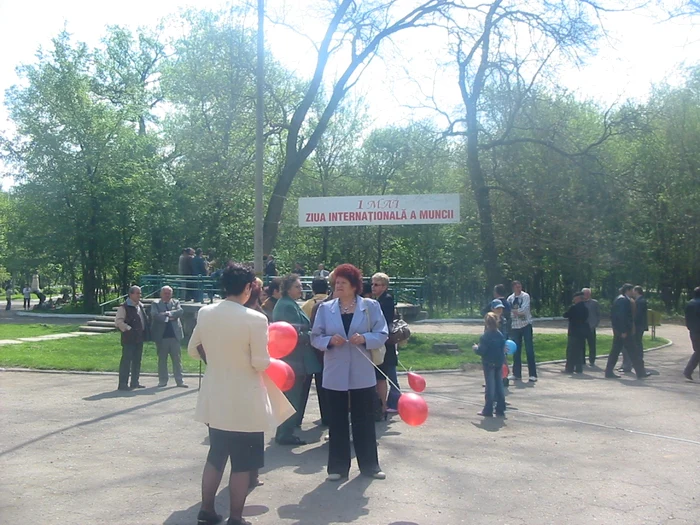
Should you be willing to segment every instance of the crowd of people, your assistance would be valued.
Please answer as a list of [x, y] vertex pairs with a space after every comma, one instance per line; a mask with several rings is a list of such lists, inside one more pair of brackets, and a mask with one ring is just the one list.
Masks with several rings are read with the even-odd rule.
[[[330, 275], [319, 274], [312, 283], [313, 297], [300, 305], [302, 286], [297, 272], [272, 280], [265, 290], [248, 266], [231, 263], [222, 271], [222, 284], [227, 300], [202, 308], [187, 350], [193, 358], [206, 360], [207, 367], [197, 405], [196, 419], [208, 425], [211, 444], [202, 479], [202, 504], [197, 521], [202, 525], [219, 523], [222, 518], [214, 512], [214, 500], [226, 462], [231, 461], [229, 525], [245, 524], [242, 513], [248, 490], [263, 464], [264, 448], [263, 433], [274, 425], [276, 444], [298, 446], [306, 443], [294, 433], [301, 426], [311, 385], [315, 379], [322, 424], [327, 424], [329, 449], [327, 479], [331, 483], [348, 478], [351, 462], [351, 434], [360, 474], [376, 479], [386, 479], [379, 465], [375, 426], [375, 402], [379, 396], [381, 407], [388, 407], [389, 391], [385, 384], [379, 387], [371, 350], [384, 348], [389, 359], [384, 369], [396, 388], [396, 346], [387, 347], [388, 325], [394, 318], [393, 300], [387, 292], [389, 280], [385, 274], [374, 274], [372, 281], [376, 300], [362, 297], [362, 273], [350, 264], [339, 265]], [[266, 323], [284, 321], [295, 327], [298, 337], [295, 349], [283, 359], [294, 370], [294, 384], [284, 394], [262, 373], [271, 363], [266, 348]], [[244, 398], [246, 407], [238, 406]]]
[[[258, 471], [264, 464], [264, 432], [274, 429], [277, 445], [296, 446], [307, 444], [295, 433], [302, 425], [310, 390], [315, 381], [322, 424], [328, 426], [327, 482], [347, 480], [351, 468], [351, 442], [361, 475], [376, 479], [386, 479], [378, 458], [375, 422], [396, 411], [400, 391], [396, 371], [398, 356], [396, 345], [386, 343], [395, 315], [395, 302], [388, 292], [389, 278], [384, 272], [372, 275], [369, 291], [365, 288], [359, 268], [343, 263], [327, 275], [321, 273], [312, 281], [313, 296], [301, 304], [302, 288], [299, 272], [272, 279], [266, 288], [249, 266], [230, 263], [221, 271], [221, 287], [226, 300], [202, 307], [187, 352], [207, 365], [194, 417], [208, 426], [210, 446], [202, 478], [202, 503], [197, 522], [202, 525], [218, 524], [223, 518], [214, 511], [214, 500], [227, 462], [231, 461], [229, 525], [247, 524], [241, 515], [249, 489], [258, 483]], [[513, 293], [506, 297], [504, 285], [496, 285], [484, 318], [485, 330], [474, 350], [481, 356], [485, 382], [485, 405], [479, 414], [485, 417], [505, 416], [506, 406], [502, 375], [507, 339], [514, 341], [512, 380], [522, 380], [522, 352], [525, 348], [530, 383], [537, 380], [530, 297], [518, 281], [512, 282]], [[134, 286], [117, 314], [116, 324], [122, 334], [123, 353], [119, 374], [119, 390], [142, 388], [139, 379], [143, 341], [153, 338], [158, 349], [159, 388], [168, 385], [167, 358], [171, 358], [176, 385], [184, 388], [180, 358], [182, 308], [167, 285], [148, 311], [140, 301], [141, 288]], [[604, 371], [607, 378], [617, 378], [616, 365], [621, 351], [625, 357], [620, 371], [635, 371], [638, 378], [648, 377], [643, 358], [642, 336], [648, 330], [646, 301], [642, 287], [624, 283], [612, 306], [613, 345]], [[564, 316], [569, 320], [566, 374], [582, 373], [588, 344], [588, 364], [595, 367], [596, 355], [595, 337], [600, 318], [600, 306], [586, 287], [573, 295], [573, 303]], [[284, 320], [296, 329], [298, 337], [294, 350], [282, 359], [294, 370], [294, 384], [283, 394], [264, 372], [271, 363], [267, 348], [267, 324]], [[700, 286], [686, 309], [686, 322], [695, 351], [683, 374], [690, 380], [700, 361]], [[376, 361], [374, 351], [384, 348], [383, 359]], [[382, 417], [376, 418], [377, 404]]]
[[[231, 461], [229, 525], [245, 524], [242, 511], [249, 488], [257, 484], [258, 470], [263, 464], [263, 433], [274, 427], [276, 444], [283, 446], [297, 446], [306, 444], [295, 432], [302, 424], [311, 387], [315, 381], [322, 424], [327, 426], [329, 450], [327, 476], [329, 482], [347, 480], [351, 464], [351, 438], [361, 474], [376, 479], [386, 479], [379, 463], [375, 422], [396, 411], [400, 394], [396, 369], [398, 359], [396, 345], [386, 343], [395, 315], [394, 298], [388, 293], [389, 277], [381, 272], [371, 276], [371, 297], [363, 297], [363, 280], [360, 270], [348, 263], [328, 273], [320, 264], [312, 284], [313, 296], [301, 304], [302, 289], [299, 272], [273, 278], [266, 288], [248, 266], [230, 263], [221, 271], [221, 288], [226, 300], [201, 308], [188, 348], [189, 354], [207, 364], [194, 417], [208, 426], [210, 447], [202, 479], [202, 504], [198, 519], [199, 524], [219, 523], [222, 518], [214, 512], [214, 499], [227, 461]], [[141, 288], [132, 285], [127, 299], [118, 309], [115, 324], [121, 333], [122, 351], [117, 389], [122, 390], [145, 388], [139, 379], [144, 340], [154, 340], [158, 351], [159, 388], [168, 384], [168, 358], [172, 361], [173, 373], [177, 386], [184, 387], [179, 349], [182, 336], [182, 308], [169, 286], [165, 286], [148, 310], [141, 300]], [[262, 372], [271, 364], [267, 348], [267, 323], [284, 321], [295, 327], [298, 335], [296, 348], [283, 359], [294, 371], [294, 385], [283, 394]], [[384, 359], [379, 363], [373, 360], [373, 350], [384, 349]]]
[[[473, 350], [481, 356], [485, 383], [485, 404], [479, 415], [490, 417], [494, 415], [503, 416], [505, 411], [505, 393], [501, 376], [503, 367], [506, 363], [506, 342], [509, 338], [517, 345], [513, 357], [513, 370], [508, 380], [522, 380], [522, 347], [526, 350], [530, 382], [536, 382], [537, 378], [529, 295], [523, 291], [520, 281], [512, 281], [513, 293], [505, 299], [505, 285], [499, 284], [493, 289], [493, 299], [483, 311], [485, 326], [484, 334]], [[647, 300], [641, 286], [624, 283], [612, 304], [611, 319], [613, 335], [612, 346], [605, 365], [604, 377], [610, 379], [621, 378], [616, 372], [628, 374], [633, 371], [638, 379], [645, 379], [651, 375], [644, 362], [643, 336], [649, 329]], [[597, 356], [596, 331], [601, 319], [600, 306], [597, 300], [593, 299], [589, 287], [573, 293], [573, 303], [563, 315], [568, 320], [566, 362], [562, 372], [568, 374], [582, 374], [586, 359], [586, 346], [588, 346], [588, 365], [594, 368]], [[700, 286], [693, 291], [693, 299], [686, 305], [685, 320], [694, 352], [682, 374], [692, 382], [694, 370], [700, 365]], [[617, 367], [620, 353], [624, 356], [621, 366]]]

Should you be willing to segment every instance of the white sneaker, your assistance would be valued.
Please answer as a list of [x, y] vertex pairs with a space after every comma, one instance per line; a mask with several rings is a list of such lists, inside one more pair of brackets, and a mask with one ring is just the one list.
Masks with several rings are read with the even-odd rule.
[[332, 473], [327, 476], [326, 480], [329, 481], [333, 482], [340, 481], [348, 478], [341, 475], [342, 474]]
[[530, 376], [529, 379], [530, 382], [537, 382], [538, 378], [535, 376]]
[[516, 378], [515, 376], [511, 374], [511, 375], [508, 376], [508, 378], [510, 381], [514, 381]]

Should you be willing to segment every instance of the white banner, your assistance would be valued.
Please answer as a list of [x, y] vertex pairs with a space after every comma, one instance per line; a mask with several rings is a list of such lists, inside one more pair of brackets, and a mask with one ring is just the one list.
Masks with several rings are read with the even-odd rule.
[[299, 226], [304, 227], [339, 226], [435, 224], [458, 223], [460, 219], [460, 205], [459, 194], [430, 194], [426, 195], [396, 195], [299, 198]]

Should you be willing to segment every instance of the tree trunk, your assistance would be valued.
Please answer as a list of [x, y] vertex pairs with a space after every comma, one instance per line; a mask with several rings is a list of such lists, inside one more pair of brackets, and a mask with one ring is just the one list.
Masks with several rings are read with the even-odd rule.
[[[487, 288], [491, 289], [502, 281], [502, 275], [498, 259], [493, 226], [493, 217], [489, 190], [486, 184], [484, 173], [479, 159], [478, 142], [478, 129], [475, 122], [473, 127], [469, 126], [467, 134], [467, 163], [469, 176], [479, 215], [479, 222], [482, 257], [487, 283]], [[472, 108], [475, 113], [476, 108]]]
[[285, 201], [294, 178], [301, 164], [296, 158], [292, 159], [288, 156], [286, 160], [281, 174], [276, 183], [269, 201], [263, 227], [263, 253], [267, 254], [271, 253], [276, 241]]

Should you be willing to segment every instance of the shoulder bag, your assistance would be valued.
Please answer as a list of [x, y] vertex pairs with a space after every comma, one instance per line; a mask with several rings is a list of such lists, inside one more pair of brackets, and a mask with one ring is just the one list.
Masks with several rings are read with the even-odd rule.
[[406, 341], [410, 338], [411, 332], [409, 327], [407, 323], [401, 319], [397, 319], [392, 322], [389, 328], [389, 335], [387, 343], [392, 344], [398, 344], [402, 343]]
[[[381, 345], [381, 347], [376, 349], [370, 349], [371, 359], [373, 364], [377, 366], [381, 365], [384, 361], [386, 353], [386, 349], [385, 345]], [[367, 332], [371, 332], [371, 322], [369, 312], [369, 305], [365, 302], [365, 314], [367, 318], [367, 322], [368, 328]]]

